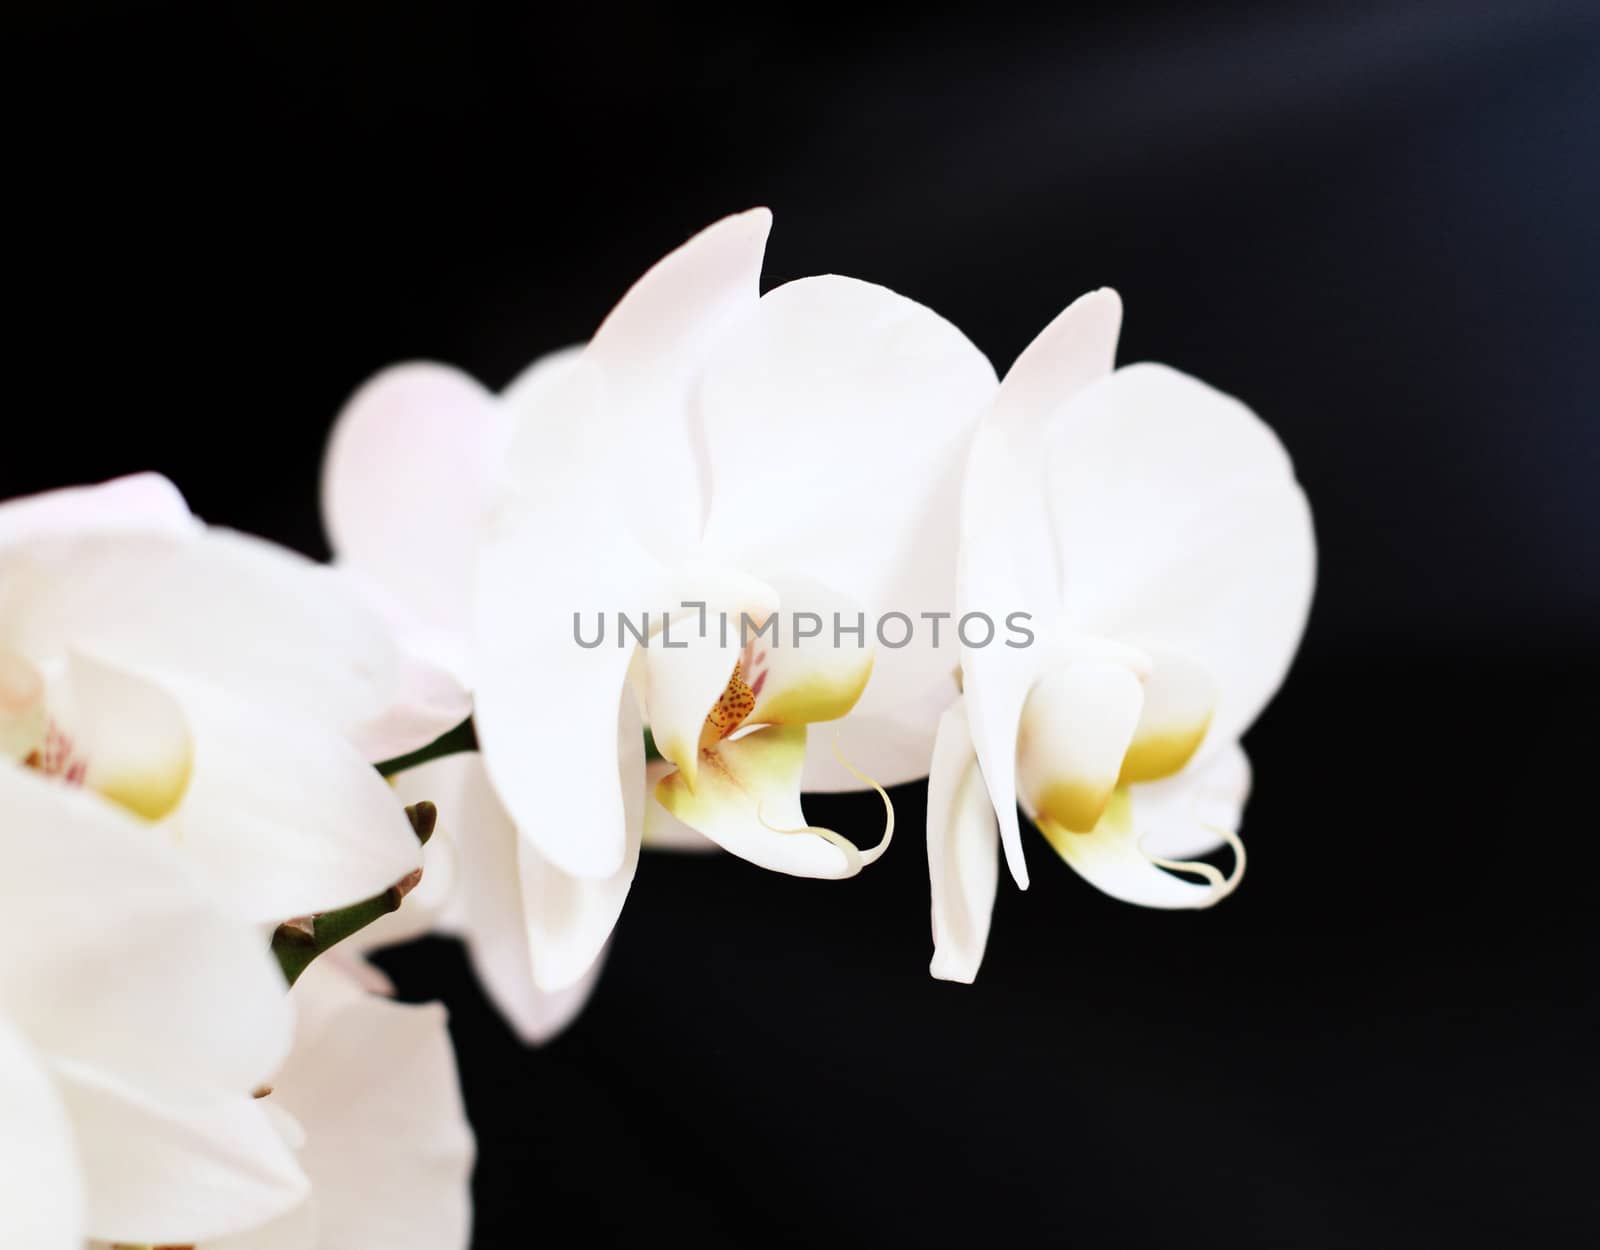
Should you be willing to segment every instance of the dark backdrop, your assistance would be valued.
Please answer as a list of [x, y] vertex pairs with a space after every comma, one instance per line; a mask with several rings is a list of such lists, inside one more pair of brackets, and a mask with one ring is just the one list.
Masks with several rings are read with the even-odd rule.
[[[1422, 1247], [1594, 1245], [1594, 954], [1590, 906], [1597, 587], [1600, 31], [1594, 10], [1545, 4], [1193, 7], [878, 18], [862, 8], [748, 6], [692, 17], [675, 5], [579, 4], [496, 17], [466, 4], [97, 5], [21, 1], [5, 11], [5, 289], [12, 311], [0, 496], [148, 467], [169, 472], [204, 515], [323, 554], [314, 493], [324, 431], [348, 391], [383, 363], [420, 354], [455, 361], [497, 386], [537, 353], [584, 337], [643, 267], [714, 217], [761, 202], [776, 209], [768, 282], [829, 269], [888, 283], [956, 320], [1003, 369], [1044, 322], [1086, 287], [1114, 283], [1129, 304], [1123, 359], [1165, 359], [1247, 399], [1287, 441], [1317, 514], [1322, 568], [1309, 636], [1290, 682], [1248, 741], [1259, 781], [1243, 827], [1253, 864], [1242, 891], [1212, 913], [1145, 913], [1100, 897], [1033, 841], [1034, 889], [1002, 887], [988, 957], [975, 989], [931, 982], [919, 786], [901, 793], [902, 841], [884, 864], [843, 885], [780, 879], [733, 860], [646, 858], [593, 1008], [555, 1045], [523, 1053], [482, 1002], [455, 947], [434, 942], [391, 958], [407, 994], [449, 1002], [480, 1142], [479, 1245], [577, 1244], [739, 1246], [964, 1245]], [[871, 800], [816, 804], [828, 821], [870, 820]]]

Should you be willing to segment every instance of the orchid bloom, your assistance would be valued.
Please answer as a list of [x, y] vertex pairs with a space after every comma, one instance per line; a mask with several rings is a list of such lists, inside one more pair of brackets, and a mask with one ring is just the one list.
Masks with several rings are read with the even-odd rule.
[[[960, 469], [974, 423], [996, 387], [989, 363], [956, 329], [926, 309], [883, 288], [833, 275], [792, 281], [762, 296], [758, 284], [771, 215], [760, 209], [720, 221], [659, 262], [634, 285], [585, 347], [540, 362], [497, 398], [453, 369], [413, 364], [382, 375], [351, 400], [331, 441], [324, 500], [338, 562], [380, 589], [415, 647], [472, 689], [483, 765], [512, 827], [536, 985], [547, 994], [569, 989], [594, 965], [626, 897], [646, 825], [668, 815], [737, 855], [777, 871], [823, 878], [849, 877], [877, 855], [803, 819], [800, 791], [897, 784], [924, 773], [933, 720], [953, 689], [952, 665], [922, 629], [907, 647], [874, 646], [877, 613], [950, 614]], [[648, 614], [644, 643], [615, 629], [591, 646], [598, 619]], [[644, 725], [671, 768], [647, 790]], [[823, 634], [795, 642], [795, 624], [812, 613]], [[811, 744], [807, 727], [850, 716]]]
[[149, 474], [0, 504], [0, 769], [24, 768], [68, 786], [85, 787], [167, 833], [185, 857], [209, 877], [214, 895], [238, 916], [264, 925], [353, 902], [383, 890], [417, 868], [417, 842], [392, 794], [353, 742], [375, 753], [417, 745], [406, 718], [387, 719], [405, 700], [407, 669], [380, 620], [330, 571], [264, 542], [199, 524], [167, 481]]
[[[1266, 426], [1240, 402], [1162, 365], [1112, 366], [1122, 310], [1115, 293], [1102, 289], [1078, 300], [1041, 334], [1010, 369], [974, 440], [963, 501], [958, 599], [961, 612], [1032, 613], [1033, 646], [962, 648], [963, 694], [940, 721], [929, 785], [928, 828], [936, 977], [971, 982], [983, 957], [996, 885], [996, 833], [1018, 887], [1027, 888], [1017, 802], [1070, 867], [1112, 897], [1158, 909], [1210, 907], [1235, 887], [1245, 864], [1237, 829], [1251, 777], [1238, 740], [1281, 683], [1302, 635], [1314, 579], [1314, 540], [1308, 507], [1282, 446]], [[1225, 844], [1234, 852], [1231, 873], [1189, 858]], [[1204, 884], [1182, 879], [1168, 867], [1202, 877]]]
[[0, 841], [7, 867], [0, 884], [0, 1151], [0, 1245], [35, 1250], [82, 1250], [86, 1238], [136, 1245], [193, 1245], [271, 1220], [304, 1200], [306, 1178], [254, 1094], [280, 1063], [290, 1043], [291, 1015], [281, 974], [256, 929], [216, 908], [188, 863], [145, 824], [94, 794], [55, 785], [25, 770], [0, 767]]
[[473, 1135], [467, 1123], [443, 1007], [401, 1004], [364, 992], [326, 960], [319, 960], [297, 980], [291, 995], [296, 1012], [293, 1046], [286, 1060], [261, 1093], [261, 1101], [308, 1177], [310, 1190], [296, 1207], [258, 1228], [196, 1246], [194, 1250], [337, 1250], [369, 1246], [395, 1250], [467, 1250], [471, 1224], [470, 1176], [475, 1152]]

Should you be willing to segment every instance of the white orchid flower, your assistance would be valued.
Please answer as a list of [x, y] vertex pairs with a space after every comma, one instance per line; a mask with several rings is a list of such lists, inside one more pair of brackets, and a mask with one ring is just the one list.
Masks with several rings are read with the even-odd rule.
[[290, 1045], [291, 1015], [281, 974], [256, 929], [219, 910], [204, 894], [203, 880], [150, 828], [94, 795], [50, 783], [24, 770], [0, 767], [0, 842], [7, 868], [0, 880], [0, 1158], [0, 1245], [29, 1250], [81, 1250], [87, 1238], [138, 1245], [192, 1245], [273, 1219], [304, 1199], [306, 1178], [254, 1093], [278, 1066]]
[[297, 1019], [292, 1050], [261, 1099], [310, 1180], [308, 1196], [293, 1209], [256, 1229], [196, 1245], [195, 1250], [339, 1250], [368, 1246], [394, 1250], [467, 1250], [471, 1228], [470, 1177], [475, 1154], [474, 1138], [466, 1119], [444, 1008], [437, 1004], [406, 1005], [366, 993], [323, 958], [306, 970], [292, 990]]
[[386, 786], [353, 742], [377, 752], [417, 745], [390, 715], [406, 700], [407, 670], [378, 617], [330, 570], [264, 542], [199, 524], [167, 481], [145, 476], [0, 504], [0, 768], [21, 765], [66, 784], [87, 787], [163, 830], [210, 879], [217, 899], [245, 919], [267, 924], [353, 902], [383, 890], [418, 866], [416, 838]]
[[[800, 790], [899, 784], [925, 772], [931, 723], [953, 688], [951, 654], [934, 649], [927, 626], [908, 647], [873, 645], [879, 612], [950, 615], [959, 472], [974, 422], [996, 386], [990, 365], [957, 330], [924, 308], [880, 287], [836, 276], [801, 279], [760, 296], [759, 275], [771, 216], [760, 209], [719, 222], [656, 265], [627, 294], [586, 347], [539, 363], [498, 398], [453, 370], [409, 365], [369, 383], [339, 418], [325, 478], [325, 507], [338, 558], [402, 606], [410, 638], [474, 690], [477, 733], [493, 788], [524, 840], [518, 851], [525, 902], [554, 891], [586, 900], [560, 916], [569, 929], [548, 959], [534, 937], [533, 977], [546, 994], [569, 989], [600, 952], [630, 883], [645, 825], [667, 815], [753, 863], [802, 876], [848, 877], [874, 855], [804, 821]], [[648, 644], [579, 645], [601, 615], [648, 613]], [[647, 792], [641, 724], [674, 768]], [[790, 627], [806, 612], [842, 632], [795, 645]], [[808, 761], [807, 725], [846, 716], [838, 730], [840, 765], [830, 731]], [[739, 635], [742, 617], [787, 631], [776, 644]]]
[[[965, 485], [958, 599], [962, 613], [1032, 614], [1033, 646], [963, 647], [964, 694], [941, 719], [929, 784], [928, 830], [936, 977], [970, 982], [982, 958], [996, 886], [996, 835], [1019, 887], [1027, 888], [1017, 802], [1067, 863], [1099, 889], [1121, 900], [1158, 908], [1209, 907], [1235, 887], [1245, 860], [1236, 832], [1251, 778], [1238, 740], [1282, 682], [1303, 630], [1314, 582], [1314, 540], [1308, 506], [1282, 446], [1268, 428], [1240, 402], [1160, 364], [1112, 367], [1122, 310], [1116, 294], [1104, 289], [1079, 299], [1038, 337], [1007, 374], [974, 442]], [[1232, 873], [1187, 859], [1225, 844], [1234, 852]], [[1204, 879], [1201, 885], [1164, 870], [1175, 866]]]

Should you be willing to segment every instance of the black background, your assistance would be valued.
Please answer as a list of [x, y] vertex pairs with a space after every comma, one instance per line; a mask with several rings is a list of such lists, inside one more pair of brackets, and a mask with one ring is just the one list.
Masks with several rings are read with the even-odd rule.
[[[378, 366], [415, 355], [451, 360], [497, 386], [538, 353], [585, 337], [638, 272], [705, 223], [758, 202], [776, 210], [767, 282], [831, 269], [885, 283], [947, 314], [1003, 367], [1079, 291], [1112, 283], [1129, 305], [1121, 358], [1166, 360], [1248, 400], [1284, 437], [1315, 508], [1322, 562], [1312, 624], [1292, 679], [1246, 742], [1257, 767], [1245, 887], [1212, 913], [1151, 914], [1102, 898], [1030, 839], [1033, 889], [1002, 888], [978, 986], [931, 982], [919, 786], [900, 793], [901, 842], [884, 863], [846, 884], [780, 879], [732, 859], [646, 857], [597, 998], [573, 1030], [543, 1051], [522, 1052], [483, 1002], [454, 946], [434, 941], [388, 959], [408, 995], [448, 1000], [479, 1140], [478, 1245], [644, 1245], [683, 1234], [695, 1246], [966, 1245], [1420, 1247], [1595, 1244], [1594, 928], [1590, 916], [1596, 699], [1600, 278], [1600, 24], [1591, 5], [1188, 6], [880, 17], [862, 9], [586, 4], [492, 16], [469, 5], [98, 5], [24, 1], [4, 16], [9, 394], [0, 496], [151, 467], [173, 475], [201, 514], [324, 555], [314, 495], [322, 440], [344, 396]], [[872, 800], [816, 802], [812, 817], [849, 828], [871, 819]]]

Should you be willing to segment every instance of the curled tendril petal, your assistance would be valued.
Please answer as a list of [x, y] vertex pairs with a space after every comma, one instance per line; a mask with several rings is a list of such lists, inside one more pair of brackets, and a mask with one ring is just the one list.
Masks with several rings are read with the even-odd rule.
[[1151, 864], [1166, 869], [1186, 872], [1201, 876], [1211, 889], [1204, 899], [1193, 904], [1193, 909], [1205, 909], [1216, 905], [1232, 894], [1242, 880], [1247, 862], [1245, 848], [1237, 833], [1227, 828], [1202, 822], [1203, 826], [1228, 845], [1234, 856], [1234, 866], [1226, 877], [1216, 867], [1202, 861], [1174, 860], [1152, 855], [1145, 851], [1143, 844], [1147, 835], [1141, 835], [1136, 844], [1138, 850]]
[[884, 832], [877, 845], [864, 852], [836, 831], [819, 826], [802, 826], [794, 828], [782, 828], [769, 823], [763, 814], [761, 802], [757, 804], [757, 818], [767, 831], [786, 836], [810, 835], [819, 837], [835, 847], [845, 856], [848, 869], [846, 877], [854, 876], [881, 857], [891, 844], [895, 828], [895, 814], [893, 804], [885, 789], [875, 780], [854, 766], [843, 754], [840, 744], [840, 732], [836, 728], [833, 738], [833, 752], [841, 764], [858, 779], [878, 794], [885, 807], [886, 821]]

